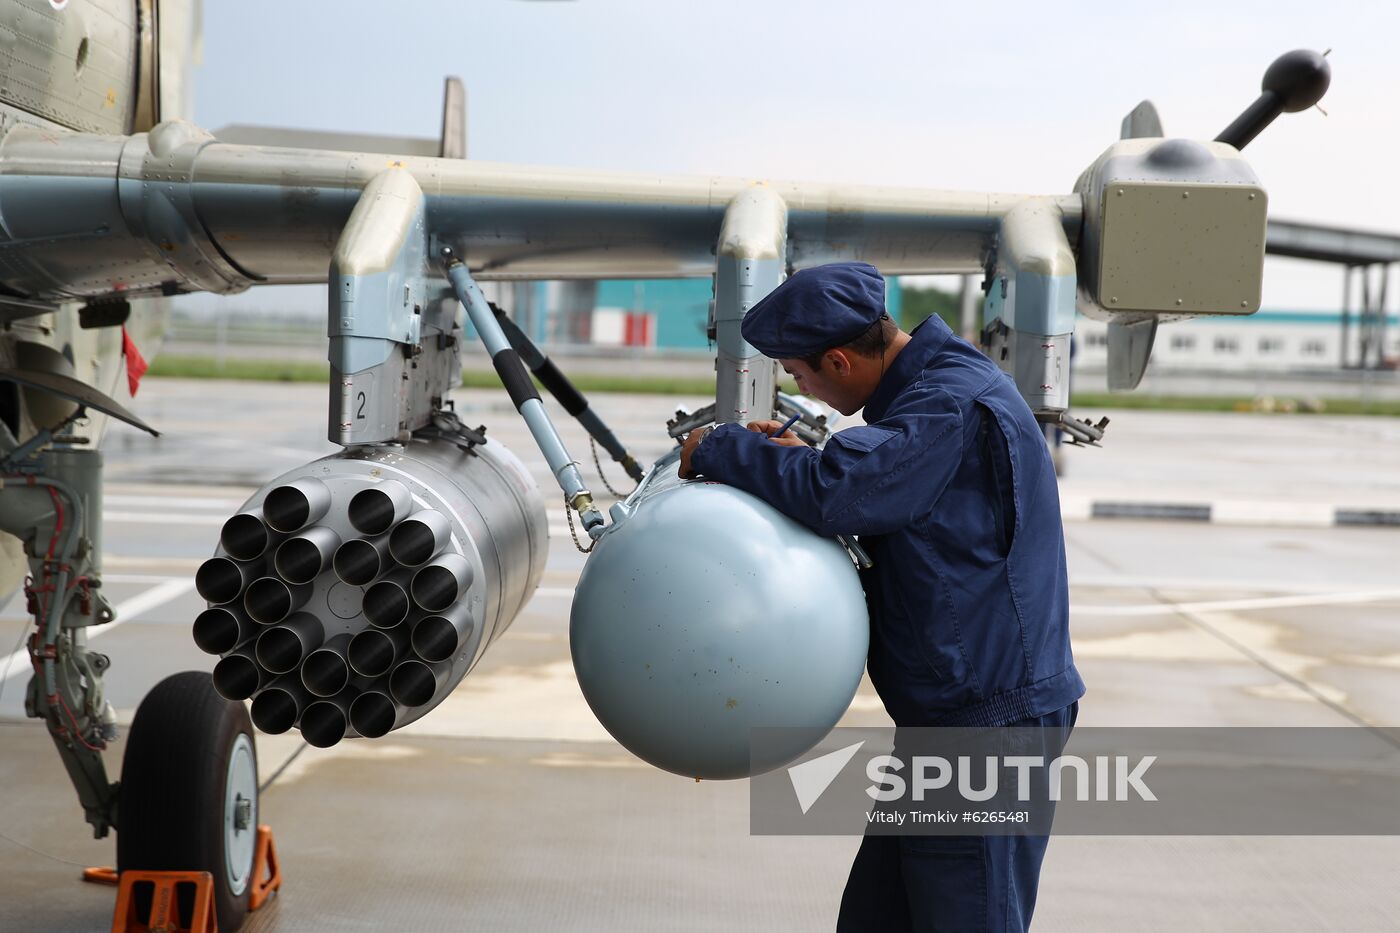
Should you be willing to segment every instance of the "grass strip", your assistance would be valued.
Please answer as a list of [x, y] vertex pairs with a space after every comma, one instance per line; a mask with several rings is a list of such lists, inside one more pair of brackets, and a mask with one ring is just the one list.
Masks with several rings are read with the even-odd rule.
[[[1239, 412], [1400, 416], [1400, 401], [1381, 400], [1369, 401], [1348, 398], [1300, 399], [1273, 397], [1263, 400], [1250, 396], [1191, 396], [1157, 395], [1144, 392], [1128, 393], [1078, 393], [1073, 396], [1073, 412], [1087, 418], [1095, 409], [1113, 409], [1206, 412]], [[238, 359], [227, 359], [220, 366], [214, 358], [161, 355], [153, 362], [148, 375], [155, 377], [223, 379], [296, 382], [326, 382], [329, 366], [323, 362]], [[570, 377], [579, 391], [599, 393], [610, 392], [670, 395], [712, 395], [714, 379], [677, 376], [648, 376], [581, 373]], [[495, 372], [471, 370], [463, 373], [462, 386], [468, 388], [497, 388], [501, 385]], [[782, 391], [795, 392], [795, 385], [783, 384]]]

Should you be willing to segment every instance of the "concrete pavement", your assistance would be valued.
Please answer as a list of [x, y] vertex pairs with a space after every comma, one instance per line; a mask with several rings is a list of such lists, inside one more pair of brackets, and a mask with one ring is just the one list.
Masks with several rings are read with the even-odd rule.
[[[857, 838], [750, 837], [745, 783], [689, 781], [656, 771], [633, 759], [597, 726], [574, 681], [567, 644], [568, 602], [582, 563], [550, 494], [551, 551], [543, 585], [509, 630], [449, 700], [415, 725], [378, 740], [305, 750], [295, 734], [259, 738], [262, 777], [291, 761], [263, 798], [264, 817], [275, 829], [288, 882], [281, 896], [253, 919], [250, 929], [735, 930], [830, 929]], [[1399, 534], [1395, 529], [1071, 519], [1067, 525], [1076, 657], [1090, 689], [1079, 721], [1085, 725], [1400, 725]], [[228, 516], [261, 481], [333, 448], [324, 439], [324, 387], [150, 380], [135, 409], [167, 436], [154, 440], [119, 427], [108, 440], [107, 537], [108, 595], [127, 610], [93, 640], [114, 659], [107, 687], [124, 723], [153, 682], [173, 671], [213, 666], [189, 639], [188, 626], [202, 605], [188, 584]], [[1391, 883], [1400, 843], [1390, 838], [1062, 837], [1051, 842], [1037, 915], [1037, 930], [1388, 930], [1400, 925], [1400, 894]], [[1063, 495], [1295, 500], [1308, 505], [1396, 501], [1396, 423], [1381, 419], [1297, 418], [1305, 433], [1279, 431], [1277, 418], [1229, 415], [1203, 429], [1195, 416], [1125, 411], [1104, 450], [1070, 450]], [[18, 709], [25, 676], [10, 670], [0, 708], [0, 929], [106, 930], [113, 892], [77, 882], [77, 865], [112, 863], [112, 840], [92, 841], [47, 735]], [[676, 398], [606, 395], [594, 405], [647, 460], [669, 447], [662, 425]], [[520, 454], [546, 491], [549, 476], [508, 402], [496, 392], [459, 392], [458, 411]], [[888, 721], [867, 682], [842, 723], [874, 726]], [[14, 601], [0, 609], [0, 654], [7, 654], [27, 625]], [[596, 473], [581, 433], [552, 408], [591, 484]], [[114, 774], [120, 763], [120, 741], [107, 757]]]

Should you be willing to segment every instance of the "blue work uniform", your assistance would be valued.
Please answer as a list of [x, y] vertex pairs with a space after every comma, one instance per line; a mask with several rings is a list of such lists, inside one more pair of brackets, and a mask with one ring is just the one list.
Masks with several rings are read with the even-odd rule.
[[[1073, 663], [1068, 632], [1068, 583], [1056, 478], [1041, 430], [1011, 379], [935, 315], [916, 328], [863, 407], [866, 425], [833, 433], [823, 450], [779, 445], [739, 424], [720, 425], [692, 452], [693, 471], [752, 493], [821, 535], [855, 534], [874, 562], [862, 575], [872, 625], [867, 671], [896, 726], [1071, 725], [1085, 686]], [[920, 890], [986, 891], [986, 929], [1021, 929], [1029, 923], [1045, 838], [1004, 836], [925, 839], [942, 856], [900, 861], [910, 909], [921, 914]], [[860, 901], [870, 859], [889, 861], [912, 840], [868, 837], [848, 883], [846, 901]], [[908, 876], [918, 862], [938, 874], [923, 885]]]

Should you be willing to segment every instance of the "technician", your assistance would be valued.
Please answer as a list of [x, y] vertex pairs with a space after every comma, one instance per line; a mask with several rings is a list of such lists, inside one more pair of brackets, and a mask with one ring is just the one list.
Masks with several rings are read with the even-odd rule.
[[[867, 424], [833, 433], [822, 451], [809, 447], [790, 431], [772, 439], [778, 420], [726, 425], [690, 433], [682, 447], [681, 476], [703, 475], [750, 492], [823, 536], [858, 535], [874, 566], [861, 574], [871, 625], [868, 672], [895, 726], [1038, 726], [1071, 729], [1085, 687], [1072, 661], [1068, 628], [1068, 590], [1064, 541], [1055, 474], [1041, 429], [1010, 378], [935, 315], [907, 334], [885, 313], [883, 276], [869, 263], [834, 263], [797, 272], [751, 309], [742, 320], [742, 335], [756, 350], [778, 361], [803, 392], [849, 416], [862, 409]], [[1025, 930], [1031, 922], [1046, 836], [866, 836], [855, 859], [842, 901], [837, 930]]]

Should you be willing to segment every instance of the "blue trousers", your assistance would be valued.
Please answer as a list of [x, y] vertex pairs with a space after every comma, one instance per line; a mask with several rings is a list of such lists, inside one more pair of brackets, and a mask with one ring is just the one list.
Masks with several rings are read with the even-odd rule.
[[[854, 860], [842, 900], [837, 926], [838, 933], [902, 933], [906, 931], [922, 933], [1005, 933], [1028, 930], [1036, 900], [1040, 870], [1048, 842], [1048, 836], [866, 836]], [[1077, 703], [1048, 715], [1015, 723], [1019, 727], [1071, 728], [1077, 716]]]

